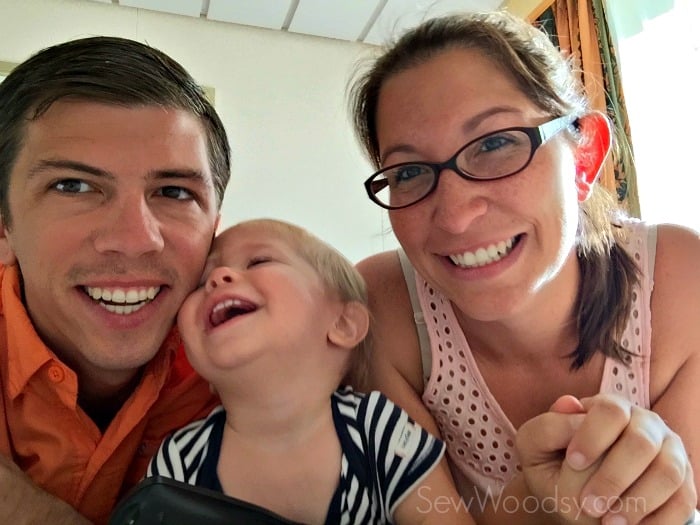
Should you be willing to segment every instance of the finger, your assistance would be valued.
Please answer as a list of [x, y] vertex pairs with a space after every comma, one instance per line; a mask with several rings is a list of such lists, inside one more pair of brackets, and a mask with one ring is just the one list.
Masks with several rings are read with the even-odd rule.
[[603, 521], [604, 524], [615, 516], [625, 517], [628, 523], [659, 523], [669, 524], [685, 522], [697, 503], [697, 497], [691, 468], [681, 440], [676, 434], [670, 434], [664, 441], [661, 450], [649, 467], [627, 491], [610, 506], [610, 511]]
[[625, 496], [622, 501], [627, 503], [622, 507], [626, 507], [627, 513], [610, 512], [601, 521], [602, 525], [613, 525], [619, 522], [620, 517], [624, 517], [629, 525], [639, 524], [644, 525], [667, 525], [676, 523], [681, 524], [700, 524], [700, 519], [695, 509], [697, 502], [697, 496], [691, 468], [687, 470], [685, 480], [679, 489], [659, 507], [651, 513], [646, 513], [649, 509], [645, 507], [647, 500], [642, 498], [629, 497]]
[[558, 513], [567, 519], [578, 524], [581, 523], [600, 523], [599, 519], [590, 517], [583, 509], [580, 496], [584, 487], [590, 478], [596, 471], [599, 467], [599, 462], [594, 463], [584, 470], [572, 470], [564, 460], [561, 465], [557, 482], [555, 494], [559, 497], [560, 504], [558, 509]]
[[[582, 493], [584, 509], [592, 516], [601, 516], [607, 512], [606, 503], [613, 504], [618, 503], [620, 496], [641, 477], [659, 475], [658, 467], [652, 468], [659, 460], [665, 465], [670, 463], [678, 465], [683, 469], [676, 477], [676, 484], [669, 488], [670, 492], [663, 495], [658, 494], [659, 504], [676, 490], [683, 479], [686, 460], [685, 452], [679, 439], [673, 439], [673, 435], [668, 429], [659, 416], [652, 412], [633, 406], [630, 423], [604, 457], [600, 466], [587, 484]], [[679, 451], [676, 442], [681, 445]]]
[[561, 413], [581, 413], [586, 412], [581, 402], [575, 397], [571, 395], [565, 395], [558, 398], [555, 402], [550, 408], [550, 411]]
[[520, 427], [516, 435], [516, 448], [523, 468], [551, 460], [552, 454], [566, 449], [577, 430], [584, 421], [586, 414], [562, 414], [547, 412], [529, 420]]
[[609, 448], [614, 444], [630, 423], [632, 403], [618, 396], [608, 395], [599, 395], [592, 398], [582, 399], [581, 401], [586, 411], [586, 417], [573, 437], [567, 449], [566, 458], [567, 463], [574, 469], [579, 470], [585, 469], [604, 455]]

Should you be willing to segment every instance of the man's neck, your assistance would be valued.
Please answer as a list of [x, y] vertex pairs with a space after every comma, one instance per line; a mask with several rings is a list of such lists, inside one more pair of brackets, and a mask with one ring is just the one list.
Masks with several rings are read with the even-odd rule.
[[141, 378], [141, 371], [137, 371], [128, 381], [115, 385], [97, 381], [89, 377], [80, 377], [79, 384], [78, 404], [103, 433], [126, 401], [135, 390]]

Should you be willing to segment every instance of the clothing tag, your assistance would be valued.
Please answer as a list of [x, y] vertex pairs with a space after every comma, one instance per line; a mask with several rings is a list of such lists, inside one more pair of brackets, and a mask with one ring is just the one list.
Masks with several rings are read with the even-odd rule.
[[416, 433], [416, 428], [412, 422], [407, 422], [399, 435], [398, 441], [395, 450], [395, 454], [400, 457], [406, 457], [410, 452], [409, 447], [411, 444], [412, 439]]

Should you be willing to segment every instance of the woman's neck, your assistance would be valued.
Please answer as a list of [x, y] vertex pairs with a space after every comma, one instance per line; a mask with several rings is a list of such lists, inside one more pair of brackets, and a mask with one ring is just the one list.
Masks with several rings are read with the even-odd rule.
[[467, 317], [455, 307], [455, 314], [473, 353], [481, 359], [499, 362], [536, 362], [569, 355], [575, 349], [578, 342], [578, 332], [576, 312], [580, 278], [580, 272], [576, 256], [573, 252], [557, 276], [539, 290], [515, 312], [509, 317], [495, 321], [484, 322]]

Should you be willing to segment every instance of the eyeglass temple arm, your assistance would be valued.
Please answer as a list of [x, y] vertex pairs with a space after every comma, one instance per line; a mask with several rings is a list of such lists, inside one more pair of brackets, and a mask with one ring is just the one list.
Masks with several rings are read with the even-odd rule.
[[385, 179], [381, 179], [379, 180], [372, 180], [369, 184], [369, 189], [375, 194], [385, 188], [389, 185], [387, 180]]
[[564, 115], [564, 116], [557, 118], [538, 127], [542, 143], [546, 142], [563, 129], [576, 122], [578, 119], [571, 115]]

